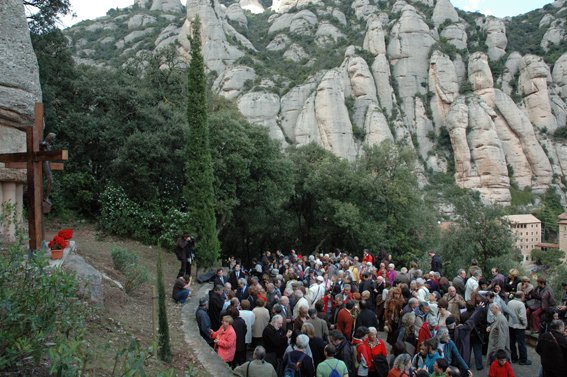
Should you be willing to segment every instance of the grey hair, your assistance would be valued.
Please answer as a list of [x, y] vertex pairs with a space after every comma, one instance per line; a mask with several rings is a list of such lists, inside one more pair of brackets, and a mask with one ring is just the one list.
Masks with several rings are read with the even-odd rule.
[[393, 364], [393, 368], [395, 368], [401, 371], [405, 371], [406, 368], [411, 361], [411, 358], [409, 354], [405, 353], [398, 355], [395, 359]]
[[309, 343], [309, 338], [308, 336], [304, 334], [301, 334], [297, 336], [296, 341], [296, 345], [295, 343], [296, 348], [298, 348], [302, 350], [305, 350], [307, 347]]
[[264, 347], [262, 346], [257, 346], [254, 351], [254, 355], [256, 360], [264, 361], [266, 355], [266, 351]]
[[425, 284], [425, 280], [422, 278], [417, 278], [416, 280], [416, 284], [419, 286], [421, 286]]
[[239, 280], [238, 278], [238, 283], [241, 284], [246, 285], [246, 279], [242, 278], [240, 278]]
[[461, 269], [458, 270], [457, 274], [460, 275], [460, 274], [465, 272], [465, 270], [461, 268]]
[[499, 304], [495, 302], [491, 304], [492, 306], [493, 307], [498, 308], [496, 309], [501, 310], [501, 308], [500, 304]]
[[419, 300], [415, 297], [412, 297], [408, 300], [408, 304], [419, 304]]
[[553, 320], [550, 325], [550, 330], [552, 330], [557, 331], [563, 329], [565, 325], [562, 320]]
[[298, 291], [297, 289], [294, 293], [295, 297], [300, 298], [302, 298], [304, 296], [302, 291], [298, 289]]
[[283, 322], [283, 316], [278, 314], [273, 316], [270, 323], [273, 324], [277, 321], [281, 319]]
[[368, 329], [370, 334], [371, 333], [372, 333], [377, 335], [378, 333], [377, 329], [374, 327], [369, 327]]
[[441, 327], [438, 332], [437, 335], [437, 337], [440, 341], [441, 339], [441, 338], [448, 334], [449, 334], [448, 328], [446, 327]]

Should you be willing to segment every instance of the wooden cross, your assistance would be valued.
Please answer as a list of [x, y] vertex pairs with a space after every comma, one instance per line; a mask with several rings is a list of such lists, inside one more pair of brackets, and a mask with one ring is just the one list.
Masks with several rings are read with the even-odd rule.
[[[44, 161], [63, 160], [68, 160], [68, 150], [62, 150], [44, 151], [40, 150], [40, 144], [43, 139], [43, 103], [35, 103], [35, 122], [34, 127], [25, 127], [26, 137], [26, 153], [14, 153], [0, 154], [0, 162], [6, 163], [6, 168], [21, 169], [27, 169], [27, 180], [28, 212], [29, 235], [30, 239], [29, 245], [31, 250], [39, 250], [44, 237], [43, 218], [43, 174], [42, 165]], [[63, 170], [63, 163], [51, 163], [51, 170]]]

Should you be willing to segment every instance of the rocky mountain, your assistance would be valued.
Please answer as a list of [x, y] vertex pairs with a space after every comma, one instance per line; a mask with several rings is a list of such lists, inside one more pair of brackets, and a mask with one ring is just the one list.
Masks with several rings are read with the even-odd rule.
[[[215, 93], [235, 101], [241, 112], [252, 122], [264, 125], [283, 147], [314, 142], [342, 157], [353, 160], [364, 151], [362, 147], [389, 140], [413, 146], [423, 167], [422, 172], [451, 173], [459, 186], [478, 190], [486, 202], [510, 204], [512, 189], [544, 193], [551, 185], [567, 191], [567, 52], [567, 1], [560, 0], [522, 16], [503, 19], [458, 10], [446, 0], [187, 0], [186, 12], [177, 0], [137, 0], [131, 8], [109, 11], [106, 17], [80, 23], [66, 31], [76, 60], [81, 63], [105, 66], [124, 64], [142, 51], [155, 51], [166, 46], [175, 45], [181, 59], [187, 59], [190, 48], [188, 37], [195, 16], [201, 19], [203, 52]], [[421, 174], [426, 184], [427, 174]]]

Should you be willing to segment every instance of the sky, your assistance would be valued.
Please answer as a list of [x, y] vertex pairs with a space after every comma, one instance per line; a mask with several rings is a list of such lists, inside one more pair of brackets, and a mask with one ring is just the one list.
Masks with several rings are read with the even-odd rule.
[[[478, 11], [487, 15], [493, 15], [499, 17], [513, 16], [527, 12], [542, 7], [546, 4], [553, 2], [553, 0], [451, 0], [454, 6], [463, 10], [470, 11]], [[77, 15], [76, 19], [66, 15], [62, 20], [63, 27], [67, 27], [86, 19], [93, 19], [99, 17], [104, 16], [109, 9], [118, 7], [123, 8], [133, 4], [135, 0], [71, 0], [72, 11]], [[184, 4], [186, 0], [179, 0]]]

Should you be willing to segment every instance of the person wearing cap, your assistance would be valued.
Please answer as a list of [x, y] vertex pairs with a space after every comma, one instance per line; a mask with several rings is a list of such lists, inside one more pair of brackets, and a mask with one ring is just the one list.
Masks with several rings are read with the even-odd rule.
[[310, 304], [309, 306], [311, 309], [314, 308], [316, 302], [322, 299], [325, 293], [324, 280], [325, 279], [321, 276], [317, 276], [313, 283], [309, 289], [309, 298]]
[[213, 341], [210, 337], [211, 324], [211, 320], [208, 313], [208, 296], [204, 296], [199, 299], [199, 306], [196, 312], [196, 320], [199, 328], [199, 332], [201, 336], [211, 347], [214, 345]]
[[308, 313], [309, 317], [308, 322], [312, 324], [315, 332], [315, 336], [322, 339], [326, 342], [328, 340], [329, 330], [327, 321], [318, 317], [316, 309], [309, 309]]

